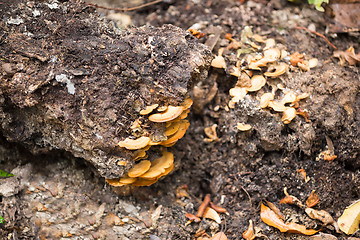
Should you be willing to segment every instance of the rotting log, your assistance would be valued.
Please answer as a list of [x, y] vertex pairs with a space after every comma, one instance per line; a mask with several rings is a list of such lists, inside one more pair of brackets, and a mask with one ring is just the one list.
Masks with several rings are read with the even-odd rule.
[[[1, 131], [8, 141], [21, 143], [34, 153], [54, 149], [65, 150], [92, 163], [102, 176], [109, 178], [121, 177], [133, 164], [130, 151], [118, 148], [117, 143], [131, 134], [130, 126], [139, 116], [139, 111], [152, 104], [177, 105], [185, 99], [193, 82], [205, 77], [211, 60], [211, 53], [205, 46], [198, 43], [191, 35], [176, 27], [169, 25], [158, 28], [147, 26], [125, 30], [116, 29], [111, 23], [98, 17], [94, 8], [88, 6], [81, 1], [72, 0], [63, 2], [44, 1], [6, 0], [0, 7], [0, 55], [1, 59], [0, 76], [0, 113]], [[157, 124], [149, 123], [147, 132], [156, 131]], [[118, 165], [119, 161], [127, 163]]]

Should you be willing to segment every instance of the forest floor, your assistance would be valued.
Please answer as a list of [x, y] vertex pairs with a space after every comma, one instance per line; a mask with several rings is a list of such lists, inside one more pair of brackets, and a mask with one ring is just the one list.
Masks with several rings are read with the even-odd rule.
[[[313, 190], [319, 195], [321, 201], [313, 208], [327, 211], [336, 220], [340, 217], [345, 208], [360, 197], [360, 81], [359, 68], [333, 57], [335, 51], [344, 51], [352, 46], [359, 52], [360, 46], [358, 33], [325, 33], [331, 21], [326, 15], [305, 4], [297, 5], [284, 1], [230, 1], [215, 0], [203, 1], [186, 0], [182, 1], [166, 1], [133, 11], [119, 13], [98, 8], [100, 14], [114, 21], [118, 27], [172, 24], [184, 29], [195, 28], [206, 34], [199, 41], [207, 44], [216, 56], [220, 48], [225, 48], [223, 55], [228, 65], [235, 65], [240, 58], [236, 55], [239, 51], [227, 48], [231, 42], [224, 35], [228, 33], [239, 42], [246, 26], [251, 27], [253, 33], [275, 41], [277, 47], [291, 54], [298, 52], [307, 60], [314, 58], [318, 60], [317, 66], [307, 71], [290, 65], [287, 73], [269, 81], [262, 90], [250, 93], [232, 108], [227, 107], [231, 98], [228, 91], [240, 83], [237, 78], [229, 74], [228, 69], [210, 68], [208, 78], [195, 86], [190, 95], [195, 102], [189, 118], [191, 125], [184, 138], [171, 148], [175, 156], [175, 169], [172, 174], [153, 185], [132, 190], [131, 194], [126, 196], [117, 190], [113, 191], [88, 163], [62, 152], [33, 156], [20, 146], [1, 140], [0, 168], [17, 176], [3, 180], [0, 188], [19, 193], [1, 198], [0, 212], [6, 221], [0, 228], [1, 239], [171, 239], [206, 239], [222, 230], [229, 239], [242, 239], [242, 233], [248, 228], [250, 219], [264, 239], [349, 239], [346, 235], [307, 216], [303, 208], [278, 202], [285, 197], [284, 188], [304, 203]], [[298, 116], [288, 124], [283, 124], [280, 113], [258, 107], [258, 100], [264, 92], [275, 92], [275, 98], [281, 98], [285, 92], [308, 93], [309, 97], [299, 101], [300, 109], [308, 112], [308, 119]], [[294, 221], [309, 228], [323, 230], [316, 237], [290, 233], [282, 233], [277, 229], [266, 225], [260, 218], [260, 207], [262, 199], [276, 204], [284, 215], [286, 222]], [[196, 214], [205, 194], [210, 194], [212, 201], [226, 209], [229, 214], [221, 214], [221, 224], [209, 219], [187, 225], [186, 213]], [[121, 5], [97, 0], [96, 4], [114, 7], [125, 7], [139, 5], [141, 1]], [[247, 123], [253, 127], [247, 131], [237, 130], [237, 123]], [[323, 38], [301, 27], [325, 34], [335, 49]], [[214, 127], [216, 134], [206, 135], [204, 129]], [[324, 156], [335, 156], [334, 160], [325, 160]], [[351, 236], [360, 238], [360, 233], [355, 233]], [[264, 44], [251, 40], [259, 45]]]

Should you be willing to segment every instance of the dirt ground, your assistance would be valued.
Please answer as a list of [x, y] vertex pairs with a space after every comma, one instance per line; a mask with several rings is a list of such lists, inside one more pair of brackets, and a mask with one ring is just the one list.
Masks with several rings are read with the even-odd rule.
[[[310, 219], [302, 208], [278, 203], [284, 196], [284, 188], [304, 202], [314, 189], [320, 197], [320, 203], [313, 208], [329, 212], [335, 220], [339, 218], [345, 208], [360, 197], [360, 82], [359, 67], [346, 65], [341, 66], [338, 59], [332, 57], [334, 50], [324, 39], [296, 26], [307, 27], [324, 34], [330, 20], [323, 14], [305, 4], [297, 5], [284, 1], [209, 1], [186, 0], [182, 1], [166, 1], [137, 10], [120, 14], [99, 9], [100, 14], [111, 19], [121, 28], [131, 24], [138, 26], [172, 24], [186, 30], [192, 26], [207, 34], [199, 42], [205, 42], [218, 31], [218, 40], [214, 43], [213, 52], [216, 56], [219, 48], [228, 46], [229, 42], [224, 36], [228, 32], [238, 41], [245, 26], [251, 26], [253, 33], [272, 38], [291, 54], [297, 52], [305, 54], [305, 59], [318, 58], [319, 65], [307, 72], [291, 66], [287, 73], [272, 81], [298, 93], [309, 93], [310, 97], [300, 101], [300, 107], [308, 111], [310, 123], [299, 115], [289, 124], [283, 124], [279, 113], [258, 108], [258, 98], [265, 92], [271, 91], [274, 85], [269, 83], [259, 92], [250, 93], [232, 109], [227, 107], [230, 99], [229, 90], [235, 86], [238, 80], [221, 69], [211, 68], [207, 79], [197, 84], [190, 94], [195, 101], [189, 119], [191, 124], [184, 138], [170, 148], [175, 156], [175, 169], [172, 174], [152, 186], [132, 189], [129, 196], [107, 185], [90, 164], [65, 152], [57, 151], [41, 155], [32, 155], [20, 145], [1, 139], [0, 169], [14, 173], [16, 177], [1, 179], [0, 215], [7, 221], [0, 228], [0, 239], [196, 239], [196, 231], [203, 230], [210, 236], [220, 231], [224, 232], [229, 239], [240, 239], [252, 219], [259, 232], [269, 239], [351, 239], [344, 234], [336, 231], [333, 226], [323, 226], [320, 221]], [[265, 224], [260, 218], [260, 204], [263, 199], [277, 204], [288, 222], [293, 221], [314, 229], [322, 229], [322, 234], [318, 238], [296, 234], [282, 233], [278, 230]], [[226, 208], [229, 215], [221, 214], [221, 225], [210, 219], [204, 219], [199, 223], [194, 222], [185, 227], [186, 220], [185, 213], [196, 213], [204, 196], [209, 193], [214, 203]], [[359, 36], [355, 33], [327, 33], [327, 37], [338, 49], [343, 51], [353, 45], [357, 52], [360, 47]], [[211, 142], [205, 140], [204, 129], [215, 125], [218, 139]], [[336, 160], [326, 161], [318, 154], [331, 148], [332, 141]], [[102, 5], [120, 7], [139, 5], [142, 1], [133, 1], [119, 5], [109, 2], [97, 1]], [[236, 51], [228, 50], [223, 55], [228, 63], [234, 62]], [[248, 131], [239, 131], [236, 127], [239, 122], [251, 124], [252, 128]], [[185, 184], [188, 190], [189, 197], [175, 195]], [[298, 172], [304, 168], [308, 179]], [[358, 232], [350, 237], [360, 237]]]

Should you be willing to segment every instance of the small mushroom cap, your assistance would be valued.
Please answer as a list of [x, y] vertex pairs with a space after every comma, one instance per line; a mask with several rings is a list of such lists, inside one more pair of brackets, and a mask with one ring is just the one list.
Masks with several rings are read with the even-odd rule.
[[109, 185], [117, 187], [126, 185], [128, 184], [121, 183], [120, 184], [119, 179], [106, 179], [106, 181]]
[[184, 108], [183, 106], [168, 106], [167, 110], [165, 112], [153, 114], [149, 116], [149, 120], [153, 122], [167, 122], [172, 120], [176, 118], [183, 112]]
[[159, 175], [158, 179], [161, 177], [168, 175], [174, 168], [174, 164], [173, 163], [170, 167], [165, 169], [165, 172], [160, 175]]
[[181, 104], [184, 108], [184, 110], [188, 109], [192, 106], [193, 102], [194, 101], [190, 98], [186, 98], [182, 104]]
[[252, 86], [250, 88], [246, 88], [246, 89], [248, 92], [252, 92], [260, 90], [266, 83], [266, 79], [261, 75], [256, 75], [251, 78], [251, 82]]
[[140, 113], [142, 115], [146, 115], [150, 113], [159, 106], [157, 105], [159, 104], [152, 104], [154, 105], [148, 106], [144, 109], [146, 110], [141, 110]]
[[297, 100], [297, 96], [293, 93], [291, 92], [287, 92], [289, 93], [286, 93], [284, 97], [281, 101], [283, 104], [296, 102]]
[[284, 124], [288, 124], [295, 118], [296, 114], [296, 109], [291, 107], [287, 108], [283, 113], [282, 120]]
[[239, 68], [234, 66], [229, 67], [229, 71], [228, 69], [230, 75], [237, 77], [240, 77], [241, 76], [241, 72]]
[[287, 108], [283, 103], [276, 101], [270, 101], [268, 105], [271, 108], [275, 111], [278, 112], [284, 112]]
[[176, 121], [178, 122], [173, 122], [168, 126], [167, 127], [165, 131], [165, 135], [168, 136], [170, 136], [176, 133], [178, 130], [181, 124], [181, 121]]
[[150, 168], [151, 166], [151, 162], [147, 160], [144, 160], [138, 163], [139, 164], [134, 165], [134, 167], [128, 171], [128, 176], [134, 178], [142, 175], [147, 172]]
[[271, 38], [269, 40], [268, 38], [265, 42], [265, 45], [267, 45], [263, 48], [266, 49], [264, 50], [269, 49], [275, 46], [276, 44], [275, 40]]
[[149, 150], [150, 146], [151, 148], [150, 143], [151, 143], [150, 141], [149, 145], [148, 145], [145, 147], [134, 152], [134, 155], [133, 160], [135, 161], [140, 159], [145, 158], [146, 154], [146, 151]]
[[237, 129], [241, 131], [247, 131], [251, 129], [253, 127], [249, 124], [237, 123]]
[[133, 139], [127, 138], [123, 141], [121, 141], [117, 144], [121, 147], [123, 147], [129, 150], [134, 150], [143, 148], [148, 145], [151, 139], [148, 137], [144, 137], [144, 136], [137, 139]]
[[[281, 75], [285, 73], [288, 69], [288, 65], [285, 63], [281, 63], [277, 65], [273, 65], [273, 69], [274, 67], [275, 71], [269, 71], [264, 73], [265, 76], [270, 77], [276, 77]], [[271, 70], [271, 68], [267, 69], [270, 70]]]
[[141, 178], [137, 178], [137, 180], [131, 184], [134, 186], [149, 186], [157, 182], [158, 179], [156, 178], [152, 180]]
[[186, 118], [190, 112], [190, 109], [187, 109], [183, 111], [178, 118], [181, 119], [181, 120]]
[[230, 96], [232, 96], [234, 98], [241, 100], [244, 98], [247, 93], [247, 89], [246, 88], [242, 88], [236, 87], [235, 88], [231, 88], [229, 91]]
[[157, 111], [162, 112], [166, 111], [168, 107], [169, 106], [160, 106], [157, 110]]
[[129, 184], [133, 183], [136, 179], [137, 178], [133, 178], [125, 175], [126, 176], [124, 176], [119, 179], [119, 182], [125, 184]]
[[261, 96], [260, 102], [260, 106], [261, 108], [265, 108], [268, 107], [268, 106], [270, 102], [270, 101], [274, 99], [274, 94], [270, 92], [266, 93]]
[[308, 65], [310, 69], [316, 67], [318, 64], [318, 59], [317, 58], [313, 58], [308, 61], [309, 64]]
[[162, 153], [163, 155], [159, 158], [158, 158], [153, 161], [151, 166], [149, 170], [144, 174], [139, 177], [143, 178], [150, 179], [156, 178], [160, 175], [165, 172], [165, 169], [170, 167], [173, 163], [174, 159], [173, 155], [171, 152], [163, 151]]
[[186, 131], [190, 125], [190, 123], [186, 120], [181, 120], [179, 128], [177, 132], [169, 137], [168, 140], [161, 142], [161, 145], [168, 145], [175, 142], [179, 139], [183, 137], [185, 135]]
[[211, 65], [213, 67], [217, 68], [221, 68], [225, 69], [226, 68], [226, 64], [225, 59], [221, 56], [214, 56], [216, 57], [212, 60]]
[[275, 48], [270, 48], [264, 51], [264, 58], [268, 63], [270, 62], [274, 62], [279, 59], [281, 55], [281, 51], [279, 49]]

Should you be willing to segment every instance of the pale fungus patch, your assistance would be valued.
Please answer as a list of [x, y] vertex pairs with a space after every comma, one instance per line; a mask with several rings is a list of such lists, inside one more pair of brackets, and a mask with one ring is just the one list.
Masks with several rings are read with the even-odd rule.
[[146, 115], [150, 113], [159, 106], [157, 105], [159, 104], [155, 104], [148, 106], [144, 109], [146, 110], [141, 110], [140, 113], [142, 115]]
[[128, 176], [133, 178], [138, 177], [142, 175], [147, 172], [150, 168], [151, 166], [151, 162], [148, 160], [142, 160], [142, 161], [135, 165], [134, 166], [133, 168], [129, 170], [128, 175]]
[[217, 68], [221, 68], [225, 69], [226, 67], [226, 63], [224, 57], [222, 57], [222, 54], [224, 49], [222, 48], [220, 48], [218, 52], [218, 55], [212, 60], [211, 65], [213, 67]]
[[168, 106], [166, 111], [165, 112], [153, 114], [149, 116], [149, 120], [153, 122], [167, 122], [172, 120], [176, 118], [183, 112], [184, 108], [183, 106]]
[[241, 131], [247, 131], [251, 129], [253, 127], [249, 124], [239, 123], [237, 123], [237, 129]]
[[121, 141], [117, 144], [121, 147], [123, 147], [129, 150], [135, 150], [143, 148], [149, 144], [151, 139], [148, 137], [144, 137], [144, 136], [137, 139], [133, 139], [127, 138], [123, 141]]
[[281, 63], [276, 65], [271, 65], [268, 69], [268, 71], [264, 73], [265, 76], [270, 77], [277, 77], [285, 73], [288, 69], [288, 65], [285, 63]]
[[280, 57], [281, 55], [281, 51], [277, 48], [270, 48], [268, 49], [263, 52], [264, 56], [264, 60], [265, 58], [268, 63], [269, 63], [277, 61]]
[[297, 97], [293, 92], [288, 92], [288, 94], [287, 92], [282, 100], [281, 98], [281, 103], [285, 104], [288, 103], [292, 103], [296, 102], [298, 98]]
[[173, 164], [174, 158], [172, 153], [171, 152], [163, 151], [162, 153], [163, 155], [159, 158], [155, 159], [151, 164], [151, 166], [149, 170], [144, 174], [139, 177], [143, 178], [148, 179], [153, 179], [158, 177], [166, 171], [165, 169], [169, 168]]
[[276, 101], [270, 101], [268, 105], [268, 107], [272, 108], [274, 111], [279, 112], [284, 112], [287, 108], [283, 103]]
[[270, 92], [268, 93], [266, 93], [261, 96], [260, 101], [260, 106], [261, 108], [265, 108], [268, 107], [268, 106], [270, 102], [270, 101], [274, 99], [274, 94]]
[[249, 92], [254, 92], [260, 90], [266, 83], [266, 79], [261, 75], [256, 75], [251, 78], [251, 87], [245, 89]]
[[315, 68], [318, 64], [318, 59], [317, 58], [313, 58], [308, 61], [308, 65], [310, 69], [313, 68]]
[[288, 124], [295, 118], [296, 114], [296, 109], [292, 107], [290, 107], [286, 109], [283, 113], [282, 120], [284, 124]]
[[265, 45], [264, 50], [272, 48], [276, 45], [276, 43], [274, 39], [270, 38], [271, 39], [268, 39], [265, 41]]

